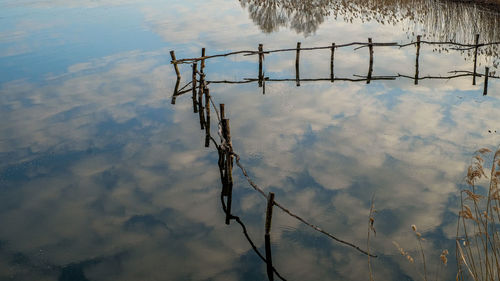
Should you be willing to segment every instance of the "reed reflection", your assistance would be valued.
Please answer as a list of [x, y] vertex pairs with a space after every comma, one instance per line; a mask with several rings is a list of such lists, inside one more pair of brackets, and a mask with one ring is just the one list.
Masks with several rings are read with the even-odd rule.
[[[493, 4], [489, 5], [448, 1], [424, 0], [355, 0], [351, 1], [329, 0], [314, 1], [284, 0], [273, 1], [269, 0], [240, 0], [241, 6], [247, 9], [250, 17], [262, 31], [268, 33], [275, 32], [282, 28], [289, 28], [298, 33], [302, 33], [306, 37], [315, 33], [323, 22], [330, 16], [336, 19], [342, 19], [346, 22], [357, 20], [364, 22], [375, 21], [381, 24], [394, 24], [401, 23], [409, 38], [414, 38], [418, 33], [422, 33], [426, 39], [438, 41], [473, 42], [475, 34], [481, 33], [481, 40], [487, 42], [500, 41], [500, 18], [498, 13], [500, 7]], [[483, 54], [489, 56], [498, 54], [498, 46], [493, 46], [484, 50]]]

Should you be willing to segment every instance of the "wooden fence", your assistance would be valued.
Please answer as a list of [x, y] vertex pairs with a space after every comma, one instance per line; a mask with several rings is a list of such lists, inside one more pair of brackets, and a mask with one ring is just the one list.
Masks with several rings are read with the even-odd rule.
[[[258, 55], [258, 73], [257, 78], [245, 78], [241, 80], [221, 80], [215, 81], [207, 80], [206, 83], [221, 83], [234, 84], [253, 83], [257, 82], [259, 86], [263, 88], [263, 93], [265, 93], [265, 82], [295, 82], [298, 87], [301, 82], [322, 81], [331, 81], [366, 82], [368, 85], [371, 81], [382, 80], [395, 80], [399, 78], [413, 79], [416, 86], [420, 80], [445, 79], [451, 79], [468, 76], [472, 76], [472, 85], [476, 85], [476, 77], [484, 77], [483, 95], [487, 95], [488, 91], [488, 79], [499, 79], [500, 77], [489, 74], [489, 67], [485, 67], [484, 72], [480, 74], [477, 69], [478, 53], [479, 48], [494, 45], [500, 45], [500, 42], [479, 43], [479, 34], [476, 34], [474, 44], [467, 44], [452, 42], [438, 42], [421, 40], [420, 34], [417, 38], [415, 42], [400, 44], [394, 42], [384, 43], [378, 43], [369, 38], [367, 42], [354, 42], [343, 44], [337, 44], [333, 43], [328, 46], [311, 47], [303, 48], [299, 41], [295, 48], [268, 50], [264, 50], [263, 44], [259, 44], [256, 51], [250, 50], [245, 50], [213, 55], [205, 55], [205, 48], [202, 48], [201, 57], [177, 59], [174, 51], [170, 51], [171, 59], [177, 78], [172, 101], [174, 103], [177, 96], [193, 91], [197, 83], [193, 80], [180, 89], [181, 75], [179, 69], [179, 65], [186, 64], [192, 64], [193, 74], [197, 73], [198, 62], [202, 62], [200, 68], [204, 68], [205, 61], [209, 59], [238, 55], [249, 56]], [[450, 72], [445, 75], [435, 76], [420, 76], [419, 69], [420, 51], [422, 45], [443, 45], [450, 46], [450, 49], [461, 51], [473, 50], [474, 54], [472, 70], [458, 70]], [[386, 76], [373, 76], [374, 47], [389, 47], [406, 48], [414, 45], [416, 49], [414, 75], [399, 74]], [[350, 47], [356, 46], [355, 50], [362, 48], [368, 48], [369, 54], [368, 72], [366, 76], [354, 75], [354, 78], [344, 77], [337, 77], [335, 74], [335, 50], [341, 48]], [[324, 50], [328, 48], [331, 52], [330, 59], [330, 77], [311, 78], [305, 79], [300, 77], [300, 52], [305, 51]], [[271, 54], [280, 52], [295, 52], [295, 78], [288, 78], [274, 79], [269, 77], [265, 77], [263, 72], [264, 56]], [[194, 86], [190, 89], [184, 90], [190, 84]]]
[[[302, 48], [299, 41], [296, 48], [264, 51], [263, 45], [259, 44], [258, 51], [241, 51], [209, 56], [205, 55], [205, 47], [201, 52], [201, 57], [176, 60], [174, 51], [170, 52], [177, 79], [171, 104], [175, 104], [175, 98], [190, 91], [192, 94], [193, 112], [198, 114], [201, 129], [205, 132], [205, 147], [209, 147], [211, 142], [216, 147], [218, 154], [218, 163], [222, 188], [221, 193], [221, 202], [225, 217], [225, 224], [235, 221], [241, 225], [245, 236], [258, 256], [267, 264], [267, 275], [269, 280], [273, 281], [275, 275], [282, 280], [285, 280], [272, 265], [271, 242], [271, 223], [274, 206], [309, 227], [344, 245], [352, 248], [369, 257], [378, 257], [371, 253], [369, 247], [365, 250], [324, 230], [286, 208], [275, 199], [275, 194], [271, 192], [267, 193], [254, 182], [241, 162], [240, 156], [232, 149], [230, 123], [226, 116], [224, 104], [216, 105], [212, 98], [208, 85], [212, 83], [253, 83], [258, 82], [259, 86], [264, 88], [265, 82], [280, 81], [295, 81], [298, 87], [301, 81], [331, 81], [369, 82], [376, 80], [394, 80], [399, 77], [413, 79], [415, 84], [424, 79], [450, 79], [467, 76], [472, 76], [472, 84], [476, 84], [476, 77], [484, 77], [484, 86], [483, 95], [487, 94], [488, 78], [500, 78], [489, 74], [489, 67], [485, 68], [484, 74], [477, 73], [477, 53], [479, 47], [495, 44], [500, 44], [500, 42], [483, 44], [479, 44], [479, 34], [475, 39], [475, 44], [462, 44], [450, 42], [432, 42], [422, 41], [420, 36], [417, 36], [417, 41], [406, 44], [388, 43], [373, 43], [370, 38], [367, 43], [357, 42], [339, 45], [334, 43], [330, 46], [322, 47]], [[232, 214], [233, 167], [235, 162], [250, 186], [267, 200], [265, 215], [264, 235], [265, 253], [263, 256], [251, 239], [244, 224], [239, 217]], [[421, 44], [446, 44], [456, 46], [456, 50], [465, 50], [474, 49], [474, 63], [472, 71], [453, 71], [454, 75], [444, 76], [419, 76], [419, 60]], [[212, 81], [206, 80], [205, 63], [208, 59], [240, 54], [259, 56], [258, 77], [244, 79], [240, 81]], [[402, 48], [415, 44], [416, 50], [415, 75], [373, 76], [373, 48], [393, 46]], [[368, 48], [370, 57], [368, 75], [355, 78], [340, 78], [334, 76], [334, 60], [336, 48], [360, 45], [356, 48]], [[308, 50], [318, 50], [321, 49], [331, 49], [330, 64], [330, 78], [300, 79], [300, 52]], [[296, 55], [295, 63], [296, 75], [295, 79], [272, 79], [268, 77], [264, 77], [263, 68], [264, 55], [272, 53], [294, 51]], [[179, 90], [181, 77], [178, 66], [182, 64], [192, 64], [192, 76], [190, 81]], [[221, 141], [217, 141], [211, 134], [211, 111], [215, 112], [217, 131]], [[373, 226], [373, 221], [368, 220], [368, 232]], [[198, 70], [198, 61], [200, 65]]]

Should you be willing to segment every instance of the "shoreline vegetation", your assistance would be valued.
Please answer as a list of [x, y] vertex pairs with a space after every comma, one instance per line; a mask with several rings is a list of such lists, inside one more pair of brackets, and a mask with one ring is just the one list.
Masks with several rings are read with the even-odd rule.
[[249, 16], [264, 33], [271, 33], [283, 28], [288, 28], [302, 34], [306, 37], [315, 33], [322, 23], [329, 17], [347, 22], [358, 20], [362, 22], [375, 21], [381, 24], [389, 24], [404, 23], [408, 37], [415, 37], [417, 33], [423, 34], [427, 39], [435, 41], [448, 41], [473, 42], [475, 34], [481, 34], [484, 41], [489, 42], [500, 40], [500, 0], [353, 0], [349, 1], [341, 0], [307, 0], [303, 1], [293, 0], [239, 0], [241, 7], [248, 10]]
[[442, 0], [444, 1], [448, 1], [465, 4], [476, 5], [480, 8], [485, 9], [491, 12], [495, 12], [500, 13], [500, 0]]
[[[314, 34], [327, 19], [341, 20], [348, 23], [356, 21], [367, 22], [376, 22], [383, 25], [394, 25], [399, 24], [408, 39], [415, 40], [418, 35], [422, 35], [422, 40], [448, 42], [474, 43], [476, 34], [481, 34], [480, 42], [495, 42], [500, 41], [500, 0], [353, 0], [349, 1], [338, 0], [239, 0], [241, 7], [248, 11], [249, 16], [263, 33], [272, 33], [284, 28], [290, 29], [307, 37]], [[497, 45], [481, 49], [479, 54], [486, 64], [500, 65], [500, 49]], [[445, 48], [437, 47], [434, 51], [441, 52], [450, 50]]]
[[[471, 163], [468, 168], [465, 180], [467, 187], [460, 191], [460, 210], [456, 217], [458, 217], [455, 240], [456, 274], [455, 280], [460, 281], [468, 280], [479, 281], [500, 280], [500, 189], [498, 185], [500, 181], [500, 149], [494, 152], [486, 147], [474, 152]], [[440, 263], [435, 272], [429, 272], [422, 243], [425, 240], [415, 224], [410, 226], [417, 240], [417, 250], [412, 253], [405, 251], [396, 240], [392, 242], [400, 254], [410, 263], [418, 267], [417, 272], [423, 281], [442, 280], [441, 274], [448, 263], [448, 249], [441, 250]], [[374, 281], [371, 262], [369, 258], [368, 263], [370, 280]], [[370, 209], [369, 220], [370, 228], [373, 228], [373, 211]], [[415, 264], [416, 257], [411, 255], [421, 255], [420, 261], [421, 265]], [[436, 257], [428, 257], [432, 262]], [[434, 275], [436, 279], [428, 277]], [[369, 232], [367, 240], [369, 245]]]

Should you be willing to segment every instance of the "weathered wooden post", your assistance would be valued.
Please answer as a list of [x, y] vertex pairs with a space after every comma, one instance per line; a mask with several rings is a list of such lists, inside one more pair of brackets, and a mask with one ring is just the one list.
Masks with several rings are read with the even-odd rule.
[[473, 76], [473, 85], [476, 85], [476, 79], [477, 61], [478, 48], [479, 40], [479, 34], [476, 34], [475, 37], [475, 46], [474, 59]]
[[172, 97], [171, 104], [175, 104], [177, 94], [180, 83], [181, 77], [176, 60], [175, 52], [172, 50], [170, 53], [172, 61], [170, 62], [173, 64], [175, 72], [176, 72], [176, 78], [177, 76], [176, 84], [174, 89], [174, 93]]
[[172, 97], [171, 104], [175, 104], [177, 95], [178, 93], [178, 89], [180, 84], [180, 80], [179, 76], [176, 80], [176, 82], [173, 95]]
[[[198, 95], [198, 109], [200, 125], [200, 129], [203, 130], [205, 129], [205, 120], [203, 103], [204, 87], [201, 87], [199, 92]], [[204, 84], [204, 74], [200, 74], [201, 78], [201, 82], [200, 83]]]
[[201, 130], [204, 130], [205, 120], [203, 102], [203, 98], [205, 87], [205, 76], [203, 72], [200, 72], [199, 77], [200, 75], [200, 83], [198, 95], [198, 109], [200, 125]]
[[193, 109], [194, 113], [197, 113], [198, 111], [196, 98], [196, 94], [197, 86], [196, 88], [197, 82], [196, 76], [197, 72], [197, 63], [193, 63], [192, 68], [192, 91]]
[[259, 54], [259, 74], [258, 79], [259, 87], [262, 87], [263, 85], [263, 61], [264, 57], [263, 50], [263, 44], [259, 44], [258, 48]]
[[299, 71], [300, 54], [301, 42], [297, 42], [296, 53], [295, 69], [296, 71], [296, 86], [300, 86], [300, 69]]
[[172, 49], [172, 51], [170, 51], [171, 58], [172, 60], [171, 62], [174, 66], [175, 71], [177, 76], [177, 79], [180, 79], [181, 77], [178, 67], [176, 59], [175, 53]]
[[414, 84], [417, 85], [418, 85], [419, 75], [419, 60], [420, 46], [421, 36], [419, 35], [417, 36], [416, 51], [416, 58], [415, 71], [415, 75]]
[[371, 80], [373, 68], [373, 49], [372, 38], [368, 38], [368, 44], [370, 57], [369, 64], [369, 68], [367, 77], [367, 81], [366, 84], [369, 84]]
[[225, 106], [224, 104], [220, 104], [220, 117], [221, 121], [223, 119], [225, 119]]
[[332, 43], [331, 51], [330, 64], [330, 79], [333, 84], [334, 81], [334, 61], [335, 47], [335, 43]]
[[[226, 167], [227, 161], [225, 160], [226, 156], [225, 152], [221, 147], [219, 150], [218, 148], [219, 156], [219, 162], [218, 162], [221, 175], [221, 180], [223, 185], [222, 192], [222, 196], [227, 196], [228, 194], [227, 180], [226, 171]], [[220, 104], [220, 120], [221, 120], [219, 125], [222, 132], [221, 141], [221, 143], [225, 142], [224, 131], [224, 127], [222, 121], [223, 120], [225, 119], [224, 104]]]
[[201, 58], [202, 56], [201, 63], [201, 68], [200, 66], [201, 70], [200, 68], [201, 73], [204, 73], [205, 61], [205, 59], [204, 59], [206, 51], [205, 48], [202, 48], [201, 53]]
[[205, 140], [205, 147], [209, 147], [210, 141], [210, 97], [210, 93], [208, 88], [205, 88], [204, 92], [205, 98], [205, 108], [206, 112], [205, 125], [205, 135], [206, 133]]
[[[228, 195], [228, 184], [226, 170], [227, 172], [226, 165], [227, 165], [226, 154], [221, 145], [222, 150], [221, 148], [219, 151], [219, 166], [221, 169], [221, 174], [223, 186], [222, 193], [223, 197]], [[221, 143], [224, 143], [226, 140], [224, 132], [225, 128], [224, 125], [223, 120], [225, 120], [225, 106], [224, 104], [220, 104], [220, 122], [219, 126], [222, 133], [221, 139]]]
[[221, 122], [222, 129], [226, 144], [226, 163], [225, 167], [226, 169], [225, 173], [227, 182], [226, 181], [227, 207], [226, 219], [225, 223], [228, 225], [230, 222], [231, 215], [232, 193], [233, 182], [232, 175], [233, 160], [231, 142], [231, 137], [230, 130], [229, 119], [222, 119]]
[[268, 195], [268, 199], [266, 212], [265, 229], [265, 250], [267, 269], [267, 273], [269, 281], [273, 281], [274, 280], [273, 273], [272, 256], [271, 251], [270, 234], [272, 215], [272, 211], [274, 203], [274, 193], [270, 192]]
[[490, 67], [485, 67], [485, 74], [484, 85], [483, 96], [487, 96], [488, 84], [489, 68]]
[[198, 110], [200, 122], [200, 126], [201, 130], [204, 130], [205, 122], [204, 110], [203, 105], [203, 97], [205, 88], [205, 76], [204, 72], [205, 62], [204, 56], [205, 58], [205, 48], [202, 48], [201, 53], [201, 57], [202, 57], [200, 65], [200, 70], [199, 75], [200, 79], [198, 95]]

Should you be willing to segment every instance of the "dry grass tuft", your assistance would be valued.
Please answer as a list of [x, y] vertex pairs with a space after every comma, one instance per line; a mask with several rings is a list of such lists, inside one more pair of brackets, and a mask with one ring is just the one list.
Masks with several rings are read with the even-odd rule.
[[[461, 209], [459, 213], [459, 220], [457, 226], [457, 241], [456, 245], [458, 269], [457, 280], [466, 280], [468, 275], [473, 281], [486, 280], [499, 280], [500, 276], [500, 238], [499, 234], [500, 214], [500, 191], [497, 184], [500, 180], [500, 172], [498, 168], [500, 165], [500, 150], [497, 150], [493, 155], [491, 150], [485, 148], [477, 151], [473, 157], [472, 162], [468, 169], [467, 175], [465, 180], [468, 185], [468, 189], [461, 191]], [[489, 181], [484, 165], [485, 161], [485, 157], [490, 157], [491, 169], [489, 172]], [[484, 178], [485, 185], [483, 186], [486, 191], [487, 195], [483, 195], [479, 194], [479, 181]]]

